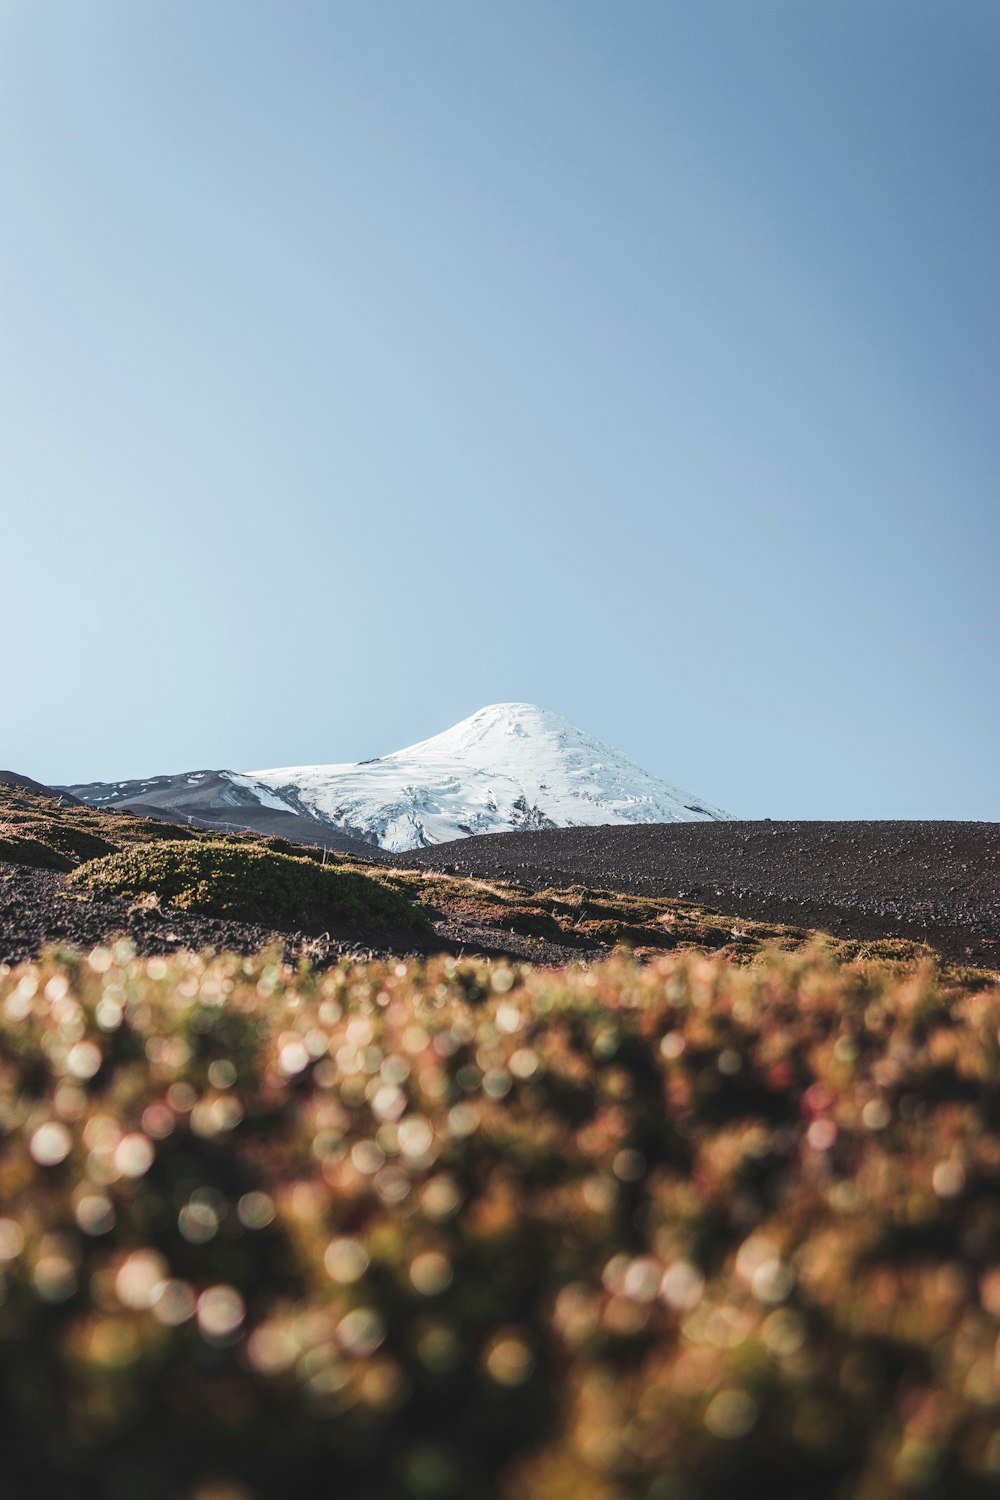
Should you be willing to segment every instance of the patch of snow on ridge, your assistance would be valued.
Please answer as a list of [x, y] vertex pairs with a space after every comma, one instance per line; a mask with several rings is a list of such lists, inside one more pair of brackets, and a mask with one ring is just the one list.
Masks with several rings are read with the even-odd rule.
[[246, 789], [262, 806], [288, 813], [294, 813], [298, 811], [290, 802], [277, 795], [267, 786], [262, 784], [253, 776], [227, 771], [220, 773], [234, 785]]
[[568, 826], [729, 819], [729, 814], [642, 770], [624, 754], [583, 733], [559, 715], [526, 703], [510, 703], [488, 706], [439, 735], [368, 762], [261, 770], [233, 779], [251, 787], [257, 797], [268, 787], [282, 808], [295, 807], [368, 842], [395, 852], [481, 833]]

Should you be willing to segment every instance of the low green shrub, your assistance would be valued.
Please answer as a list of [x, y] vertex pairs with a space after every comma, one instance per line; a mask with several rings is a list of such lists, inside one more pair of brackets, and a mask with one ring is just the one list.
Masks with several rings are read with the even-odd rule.
[[318, 865], [313, 859], [289, 856], [254, 844], [220, 840], [200, 842], [163, 842], [153, 845], [137, 845], [81, 866], [71, 877], [73, 883], [111, 895], [131, 898], [150, 893], [177, 907], [215, 917], [255, 922], [286, 929], [316, 932], [345, 927], [420, 934], [431, 931], [427, 917], [405, 897], [362, 873]]

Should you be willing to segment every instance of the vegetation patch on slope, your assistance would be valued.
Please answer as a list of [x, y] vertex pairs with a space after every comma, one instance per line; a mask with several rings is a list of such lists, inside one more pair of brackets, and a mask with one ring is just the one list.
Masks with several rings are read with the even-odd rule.
[[137, 845], [83, 865], [71, 875], [72, 884], [110, 895], [133, 897], [151, 895], [179, 908], [211, 916], [269, 924], [281, 929], [317, 932], [344, 926], [366, 930], [423, 933], [430, 930], [426, 915], [403, 896], [357, 870], [347, 870], [271, 850], [250, 842], [208, 840]]
[[196, 831], [128, 814], [108, 812], [76, 804], [62, 804], [55, 798], [36, 793], [25, 787], [0, 783], [0, 860], [57, 870], [70, 870], [80, 863], [136, 843], [185, 840], [199, 837]]
[[43, 869], [66, 872], [74, 868], [77, 861], [57, 848], [48, 840], [36, 838], [22, 831], [20, 827], [5, 822], [0, 824], [0, 861], [28, 866], [35, 869]]
[[[433, 915], [544, 940], [589, 954], [625, 947], [644, 960], [666, 950], [708, 949], [741, 963], [751, 962], [776, 947], [790, 952], [816, 941], [817, 933], [806, 928], [724, 916], [701, 903], [673, 898], [644, 897], [581, 886], [537, 890], [507, 882], [494, 882], [427, 871], [372, 866], [369, 874], [426, 907]], [[935, 958], [930, 947], [904, 939], [846, 940], [823, 935], [830, 954], [841, 960], [880, 959], [902, 963]]]
[[133, 958], [125, 944], [0, 974], [0, 1261], [0, 1404], [6, 1493], [105, 1499], [217, 1495], [252, 1500], [341, 1494], [443, 1500], [616, 1500], [994, 1496], [1000, 1479], [1000, 989], [976, 979], [954, 985], [928, 966], [835, 965], [826, 953], [770, 954], [753, 967], [687, 953], [564, 971], [450, 960], [341, 966], [318, 976], [265, 959]]

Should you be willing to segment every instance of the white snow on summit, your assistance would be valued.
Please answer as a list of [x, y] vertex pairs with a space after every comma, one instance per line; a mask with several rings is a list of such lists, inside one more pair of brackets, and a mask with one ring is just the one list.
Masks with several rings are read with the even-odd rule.
[[561, 716], [530, 704], [508, 703], [489, 706], [435, 737], [368, 762], [262, 770], [234, 777], [264, 802], [267, 788], [276, 799], [266, 805], [297, 809], [389, 851], [400, 851], [477, 834], [546, 827], [729, 819], [729, 814], [640, 769], [631, 759], [579, 730]]

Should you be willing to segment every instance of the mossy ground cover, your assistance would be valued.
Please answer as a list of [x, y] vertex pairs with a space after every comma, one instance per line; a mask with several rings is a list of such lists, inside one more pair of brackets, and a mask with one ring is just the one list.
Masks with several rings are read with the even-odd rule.
[[176, 841], [209, 837], [193, 830], [124, 813], [116, 813], [59, 802], [21, 787], [0, 783], [0, 860], [68, 872], [84, 861], [116, 851], [135, 843], [148, 843], [167, 839]]
[[359, 871], [282, 853], [248, 841], [200, 840], [136, 845], [84, 864], [72, 874], [70, 884], [107, 895], [133, 897], [151, 895], [181, 909], [211, 916], [265, 924], [281, 929], [316, 932], [347, 927], [354, 931], [425, 935], [432, 930], [424, 913], [401, 893]]
[[995, 1496], [1000, 1479], [1000, 991], [981, 973], [957, 982], [930, 964], [836, 963], [829, 952], [767, 953], [750, 966], [687, 952], [562, 971], [444, 959], [291, 970], [270, 957], [137, 959], [123, 946], [55, 957], [0, 975], [0, 1403], [4, 1494], [116, 1500], [270, 1500], [270, 1496], [481, 1500], [867, 1500]]

